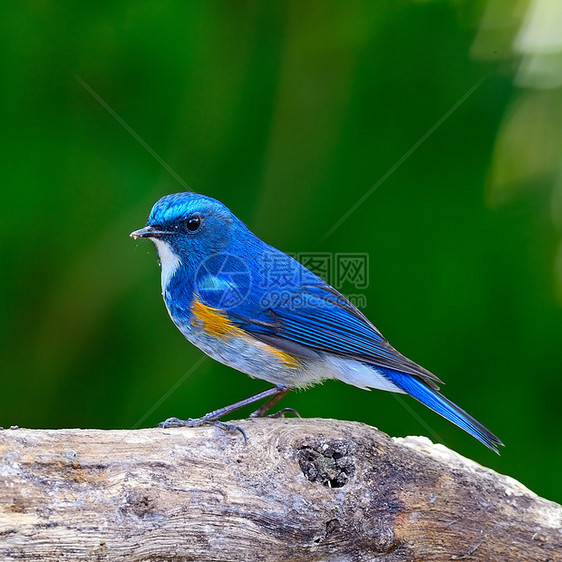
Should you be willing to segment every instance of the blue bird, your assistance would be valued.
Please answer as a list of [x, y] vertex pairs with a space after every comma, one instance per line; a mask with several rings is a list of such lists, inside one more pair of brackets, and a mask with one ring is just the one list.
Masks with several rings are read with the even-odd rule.
[[475, 419], [438, 392], [440, 379], [394, 349], [371, 322], [339, 292], [294, 259], [260, 240], [223, 204], [209, 197], [189, 192], [165, 196], [152, 207], [146, 227], [131, 233], [132, 238], [148, 238], [155, 244], [160, 260], [162, 294], [169, 314], [174, 324], [189, 341], [215, 360], [249, 375], [273, 383], [273, 387], [246, 399], [209, 413], [201, 418], [184, 420], [169, 418], [162, 426], [195, 426], [211, 423], [230, 430], [241, 428], [219, 421], [222, 417], [243, 406], [265, 398], [270, 399], [250, 416], [262, 416], [291, 389], [304, 388], [327, 379], [336, 379], [363, 389], [373, 388], [409, 395], [471, 435], [497, 454], [501, 441]]

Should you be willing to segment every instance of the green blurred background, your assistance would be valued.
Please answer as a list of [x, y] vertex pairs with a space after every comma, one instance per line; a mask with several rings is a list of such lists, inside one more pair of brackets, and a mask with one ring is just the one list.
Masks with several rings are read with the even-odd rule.
[[[161, 300], [159, 274], [153, 246], [128, 239], [129, 232], [144, 225], [150, 206], [162, 195], [186, 189], [176, 175], [194, 190], [222, 200], [263, 239], [288, 252], [367, 252], [370, 257], [366, 313], [394, 346], [447, 381], [444, 392], [495, 432], [507, 445], [500, 458], [411, 399], [408, 404], [430, 430], [388, 393], [363, 391], [335, 382], [289, 395], [281, 404], [296, 408], [302, 416], [359, 420], [397, 436], [425, 434], [484, 464], [516, 478], [541, 495], [562, 502], [561, 398], [562, 394], [561, 186], [562, 124], [559, 53], [542, 49], [551, 17], [536, 20], [534, 3], [454, 1], [357, 1], [335, 2], [169, 2], [26, 3], [1, 6], [2, 124], [2, 289], [0, 426], [124, 428], [153, 426], [168, 416], [196, 417], [268, 386], [207, 359], [184, 378], [201, 356], [171, 324]], [[168, 171], [76, 78], [83, 80], [175, 173]], [[394, 171], [328, 238], [323, 235], [390, 170]], [[421, 139], [421, 145], [397, 167], [392, 168]], [[452, 113], [448, 111], [474, 86], [474, 90]]]

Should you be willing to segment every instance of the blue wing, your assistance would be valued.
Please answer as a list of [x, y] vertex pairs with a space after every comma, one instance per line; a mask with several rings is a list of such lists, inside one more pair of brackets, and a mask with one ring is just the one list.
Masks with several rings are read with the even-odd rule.
[[436, 376], [395, 350], [361, 312], [336, 290], [290, 257], [276, 250], [271, 249], [279, 259], [290, 265], [295, 272], [295, 280], [285, 279], [286, 285], [272, 288], [259, 270], [255, 268], [251, 290], [242, 302], [226, 311], [230, 320], [257, 339], [297, 356], [310, 357], [323, 352], [357, 360], [378, 367], [382, 367], [417, 376], [432, 388], [438, 388], [436, 383], [441, 382]]

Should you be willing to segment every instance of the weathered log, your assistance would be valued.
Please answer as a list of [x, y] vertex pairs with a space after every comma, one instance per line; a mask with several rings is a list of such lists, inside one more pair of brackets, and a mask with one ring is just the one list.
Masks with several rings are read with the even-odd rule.
[[239, 433], [228, 433], [210, 426], [194, 429], [149, 429], [125, 431], [12, 429], [0, 431], [0, 560], [90, 560], [130, 561], [230, 560], [350, 561], [377, 560], [510, 560], [541, 561], [562, 559], [562, 507], [539, 497], [514, 480], [491, 471], [421, 437], [391, 438], [375, 429], [358, 423], [319, 419], [252, 419], [239, 422], [249, 436], [245, 445]]

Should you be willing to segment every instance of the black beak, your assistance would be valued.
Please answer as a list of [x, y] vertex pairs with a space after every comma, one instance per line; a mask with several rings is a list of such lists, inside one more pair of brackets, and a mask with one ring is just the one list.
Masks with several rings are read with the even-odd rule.
[[170, 232], [164, 231], [151, 226], [147, 226], [143, 228], [130, 233], [130, 237], [134, 239], [143, 238], [161, 238], [162, 236], [170, 234]]

